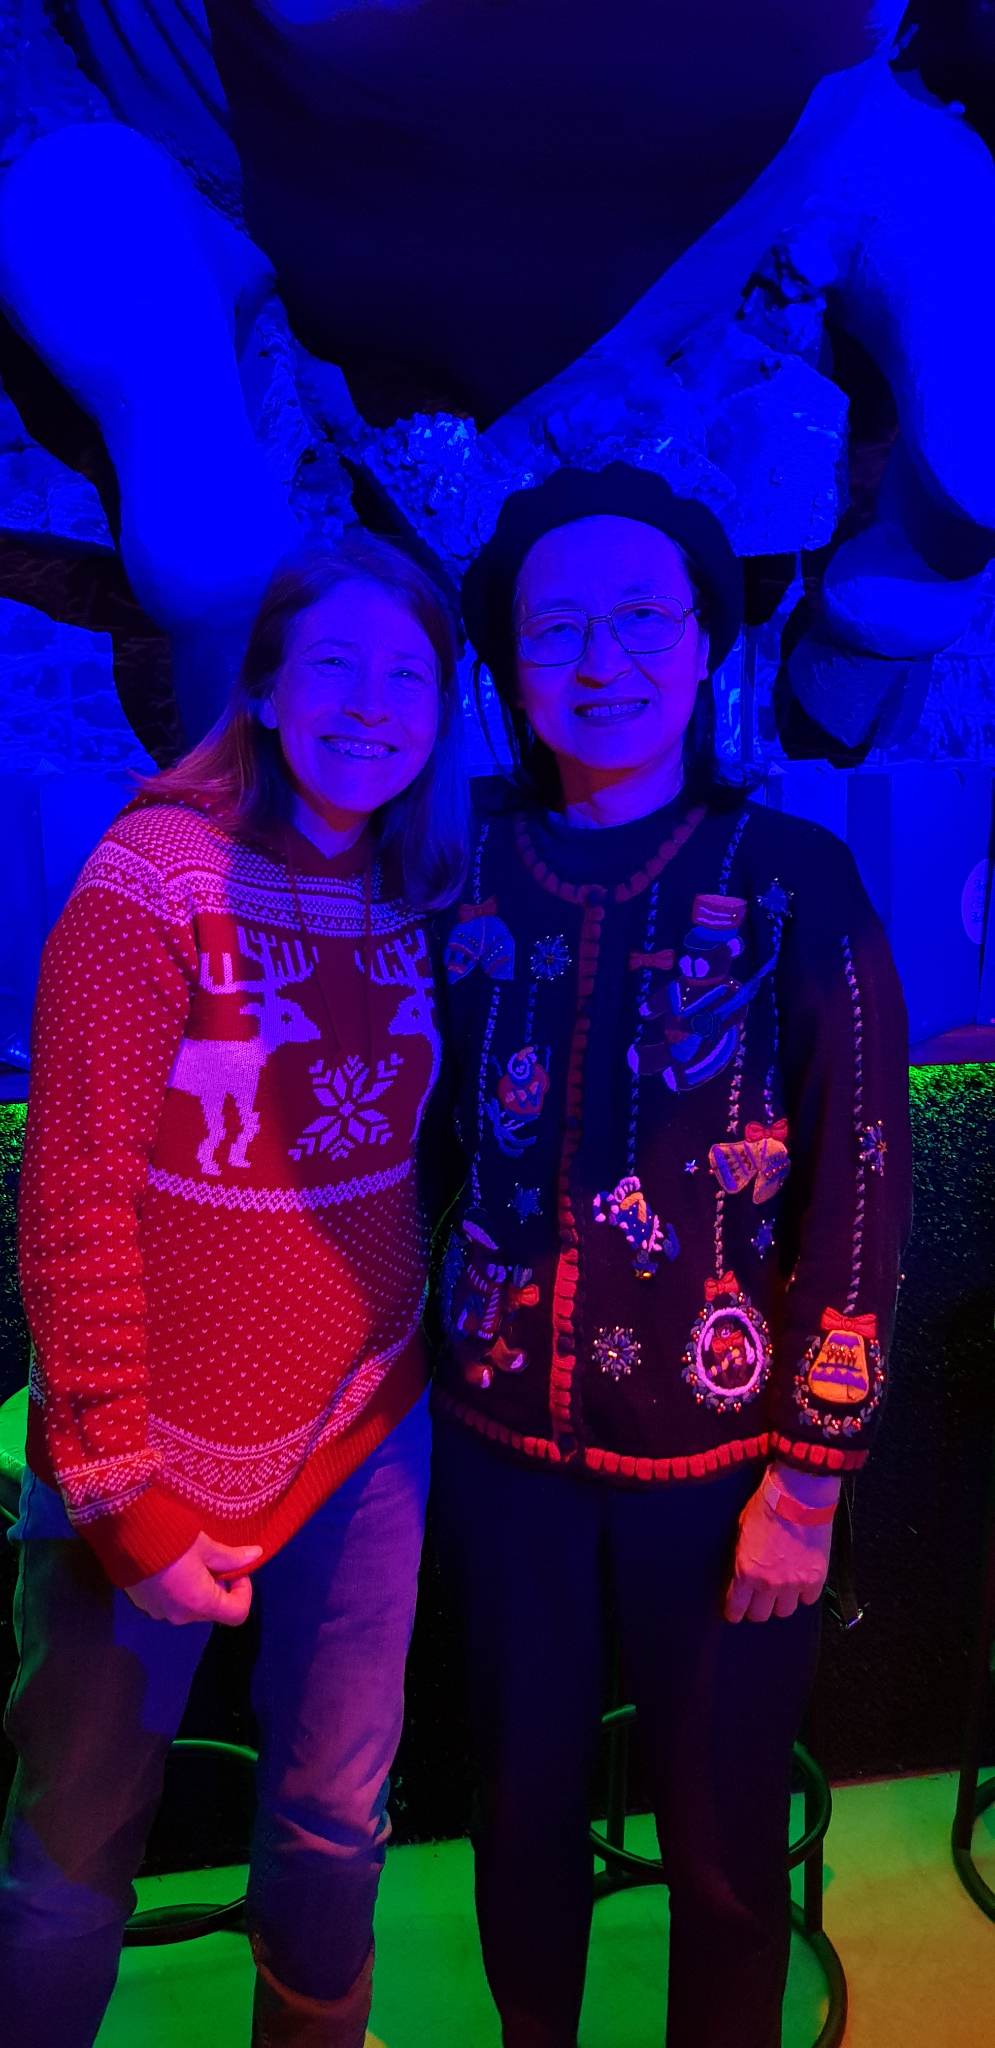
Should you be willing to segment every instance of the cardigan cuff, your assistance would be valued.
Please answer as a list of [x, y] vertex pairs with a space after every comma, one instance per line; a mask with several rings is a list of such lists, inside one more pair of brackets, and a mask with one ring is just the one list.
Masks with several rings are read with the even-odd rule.
[[866, 1463], [869, 1453], [867, 1448], [840, 1449], [837, 1445], [799, 1440], [772, 1431], [769, 1440], [769, 1456], [771, 1460], [781, 1462], [809, 1472], [830, 1476], [858, 1470]]

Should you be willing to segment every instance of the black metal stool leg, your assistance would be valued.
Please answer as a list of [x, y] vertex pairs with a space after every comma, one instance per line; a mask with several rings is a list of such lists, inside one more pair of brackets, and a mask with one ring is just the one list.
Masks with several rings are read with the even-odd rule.
[[619, 1721], [609, 1730], [606, 1832], [606, 1840], [614, 1849], [624, 1849], [629, 1753], [629, 1725]]
[[987, 1548], [983, 1567], [980, 1611], [970, 1670], [969, 1690], [964, 1727], [957, 1800], [951, 1838], [954, 1867], [967, 1893], [988, 1917], [995, 1920], [995, 1890], [984, 1880], [973, 1861], [972, 1840], [977, 1820], [995, 1801], [995, 1776], [979, 1786], [985, 1725], [991, 1693], [990, 1655], [995, 1638], [995, 1476], [994, 1472], [987, 1514]]
[[[824, 1871], [824, 1858], [822, 1850], [825, 1829], [820, 1832], [823, 1804], [820, 1786], [814, 1777], [806, 1775], [804, 1789], [805, 1837], [819, 1842], [819, 1853], [808, 1853], [803, 1860], [803, 1914], [806, 1933], [810, 1935], [823, 1933]], [[828, 1828], [832, 1805], [824, 1826]]]
[[822, 1769], [802, 1744], [796, 1744], [794, 1754], [796, 1767], [803, 1779], [804, 1821], [803, 1835], [789, 1848], [789, 1868], [803, 1867], [803, 1904], [792, 1906], [792, 1928], [811, 1950], [823, 1972], [829, 1997], [824, 2025], [811, 2048], [837, 2048], [845, 2033], [848, 2010], [848, 1986], [842, 1962], [823, 1925], [824, 1879], [824, 1844], [832, 1816], [832, 1794]]
[[[173, 1944], [223, 1930], [238, 1932], [244, 1931], [244, 1894], [230, 1900], [216, 1903], [179, 1903], [136, 1911], [127, 1922], [123, 1937], [124, 1946], [149, 1946]], [[242, 1745], [204, 1738], [178, 1738], [172, 1746], [172, 1753], [210, 1754], [253, 1773], [258, 1760], [256, 1752]]]

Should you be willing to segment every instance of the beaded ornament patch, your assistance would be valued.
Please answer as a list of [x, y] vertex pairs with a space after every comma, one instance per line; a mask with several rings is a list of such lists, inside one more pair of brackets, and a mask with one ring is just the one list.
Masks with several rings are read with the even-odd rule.
[[877, 1336], [877, 1318], [871, 1314], [856, 1317], [828, 1307], [822, 1315], [820, 1335], [813, 1339], [805, 1352], [796, 1381], [796, 1401], [803, 1418], [811, 1425], [832, 1436], [851, 1435], [858, 1432], [883, 1399], [885, 1379], [882, 1355]]
[[706, 1282], [705, 1302], [693, 1327], [685, 1354], [683, 1376], [698, 1403], [715, 1410], [736, 1413], [758, 1396], [770, 1376], [772, 1353], [770, 1330], [765, 1318], [741, 1289], [734, 1273], [730, 1271]]

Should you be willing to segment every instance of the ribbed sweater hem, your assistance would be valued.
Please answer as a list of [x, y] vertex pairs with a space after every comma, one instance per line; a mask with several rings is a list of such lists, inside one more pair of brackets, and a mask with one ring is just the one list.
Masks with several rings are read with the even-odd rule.
[[568, 1457], [553, 1439], [521, 1433], [494, 1420], [437, 1386], [432, 1397], [437, 1412], [477, 1432], [488, 1440], [524, 1456], [572, 1471], [582, 1470], [615, 1482], [674, 1483], [705, 1479], [741, 1464], [773, 1458], [809, 1471], [836, 1474], [857, 1470], [866, 1462], [867, 1450], [846, 1451], [789, 1438], [771, 1430], [747, 1439], [731, 1441], [704, 1451], [666, 1457], [636, 1456], [584, 1445]]
[[[423, 1340], [419, 1330], [404, 1349], [378, 1391], [350, 1429], [315, 1451], [280, 1498], [261, 1512], [231, 1517], [203, 1511], [162, 1484], [152, 1485], [117, 1512], [102, 1513], [76, 1527], [97, 1555], [110, 1581], [123, 1589], [164, 1569], [182, 1555], [201, 1531], [231, 1546], [261, 1545], [262, 1554], [249, 1569], [255, 1570], [279, 1550], [332, 1493], [348, 1480], [408, 1413], [427, 1385], [427, 1370]], [[60, 1485], [44, 1442], [42, 1409], [30, 1405], [26, 1462], [39, 1479], [55, 1489]]]

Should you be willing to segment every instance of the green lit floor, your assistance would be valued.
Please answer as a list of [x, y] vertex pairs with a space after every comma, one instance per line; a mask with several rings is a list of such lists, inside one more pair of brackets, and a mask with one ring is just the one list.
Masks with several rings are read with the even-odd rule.
[[[981, 2048], [995, 2039], [995, 1927], [965, 1897], [953, 1873], [948, 1847], [954, 1780], [939, 1776], [845, 1788], [837, 1792], [829, 1846], [826, 1925], [843, 1958], [851, 1989], [847, 2048]], [[484, 1985], [472, 1914], [469, 1849], [457, 1842], [398, 1850], [388, 1859], [378, 1919], [379, 1964], [373, 2030], [388, 2048], [498, 2048], [498, 2034]], [[246, 2048], [251, 1989], [248, 1953], [240, 1937], [221, 1934], [176, 1947], [129, 1951], [98, 2048]], [[582, 2034], [583, 2048], [661, 2048], [664, 1997], [661, 1955], [665, 1915], [664, 1894], [655, 1888], [615, 1896], [598, 1905]], [[786, 2013], [785, 2048], [809, 2048], [823, 2017], [820, 1976], [804, 1945], [795, 1944]], [[229, 1896], [243, 1873], [217, 1872], [145, 1881], [141, 1903]], [[993, 1814], [980, 1826], [976, 1840], [979, 1867], [995, 1883], [995, 1819]], [[651, 1848], [643, 1823], [633, 1822], [631, 1846]]]

